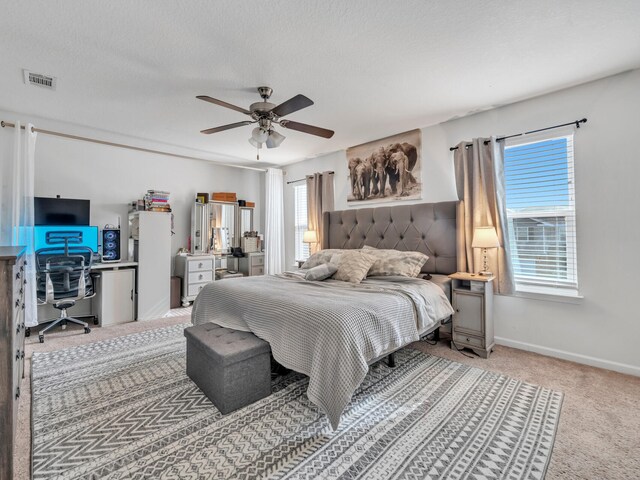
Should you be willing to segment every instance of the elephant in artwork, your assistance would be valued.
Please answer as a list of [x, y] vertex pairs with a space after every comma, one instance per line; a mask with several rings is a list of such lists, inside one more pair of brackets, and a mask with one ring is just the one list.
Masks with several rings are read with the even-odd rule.
[[356, 165], [355, 170], [355, 178], [356, 180], [354, 197], [360, 200], [366, 200], [370, 195], [370, 191], [372, 172], [371, 162], [366, 159]]
[[396, 188], [397, 192], [400, 196], [409, 195], [407, 190], [410, 171], [408, 170], [409, 160], [403, 151], [396, 151], [390, 155], [389, 168], [393, 170], [393, 176], [397, 178]]
[[348, 165], [350, 180], [351, 192], [354, 198], [357, 198], [357, 194], [358, 192], [356, 188], [357, 178], [356, 171], [356, 167], [363, 162], [358, 156], [353, 158], [349, 158]]
[[[417, 182], [411, 172], [417, 163], [417, 150], [415, 146], [406, 142], [401, 143], [396, 143], [391, 144], [384, 150], [390, 159], [393, 154], [401, 152], [406, 158], [404, 173], [403, 178], [404, 183], [402, 187], [403, 193], [410, 184], [416, 184]], [[400, 171], [394, 166], [388, 164], [386, 169], [392, 193], [397, 193], [398, 187], [398, 183], [400, 180]]]
[[372, 186], [373, 184], [372, 192], [375, 196], [379, 194], [382, 197], [386, 196], [387, 170], [389, 159], [384, 147], [378, 147], [380, 148], [369, 157], [372, 168]]

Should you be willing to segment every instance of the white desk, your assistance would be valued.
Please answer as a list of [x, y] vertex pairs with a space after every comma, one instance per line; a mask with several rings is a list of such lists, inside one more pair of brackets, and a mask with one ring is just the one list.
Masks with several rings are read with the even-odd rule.
[[[137, 298], [135, 285], [137, 262], [127, 261], [120, 262], [100, 263], [92, 263], [91, 272], [96, 274], [94, 278], [94, 289], [96, 293], [92, 298], [78, 301], [76, 305], [69, 310], [70, 316], [97, 316], [99, 324], [103, 326], [125, 323], [136, 320], [136, 308]], [[51, 321], [59, 316], [59, 311], [48, 305], [38, 305], [38, 319], [39, 323]]]

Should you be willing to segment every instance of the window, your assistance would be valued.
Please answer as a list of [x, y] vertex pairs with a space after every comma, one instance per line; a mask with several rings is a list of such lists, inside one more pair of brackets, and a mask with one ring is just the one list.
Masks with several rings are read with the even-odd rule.
[[517, 290], [522, 291], [571, 295], [577, 293], [575, 200], [574, 189], [573, 132], [567, 134], [550, 136], [526, 143], [521, 140], [508, 142], [505, 147], [505, 180], [507, 215], [509, 226], [510, 247]]
[[295, 234], [295, 260], [306, 260], [309, 256], [309, 244], [303, 242], [303, 236], [308, 226], [307, 199], [307, 189], [306, 184], [302, 185], [294, 186], [294, 200], [295, 204], [294, 208], [295, 220], [294, 218]]

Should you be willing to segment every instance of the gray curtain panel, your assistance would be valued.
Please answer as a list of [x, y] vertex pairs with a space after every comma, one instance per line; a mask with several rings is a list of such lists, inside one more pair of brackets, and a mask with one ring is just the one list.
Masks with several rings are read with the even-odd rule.
[[493, 136], [491, 139], [477, 138], [470, 142], [461, 142], [454, 154], [455, 173], [457, 192], [460, 203], [458, 209], [457, 223], [458, 271], [475, 273], [481, 270], [482, 260], [482, 250], [472, 248], [474, 228], [481, 226], [495, 226], [500, 245], [499, 249], [488, 249], [489, 267], [496, 277], [495, 288], [498, 293], [509, 294], [515, 290], [510, 256], [504, 177], [504, 142], [496, 142]]
[[314, 173], [313, 176], [308, 176], [306, 180], [307, 186], [308, 230], [316, 231], [318, 241], [315, 245], [311, 245], [311, 253], [316, 252], [321, 244], [323, 236], [323, 213], [327, 211], [334, 211], [334, 174], [328, 171], [320, 173]]

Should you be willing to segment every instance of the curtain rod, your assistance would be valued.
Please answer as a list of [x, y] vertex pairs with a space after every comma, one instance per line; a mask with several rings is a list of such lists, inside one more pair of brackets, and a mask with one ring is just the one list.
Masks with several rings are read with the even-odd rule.
[[[296, 183], [304, 181], [308, 178], [312, 178], [313, 176], [314, 175], [309, 175], [304, 178], [295, 180], [289, 181], [286, 183], [289, 184]], [[335, 174], [335, 172], [334, 171], [330, 171], [328, 172], [324, 172], [322, 173]], [[282, 172], [285, 173], [286, 175], [286, 172]]]
[[[496, 138], [496, 141], [502, 141], [506, 139], [535, 133], [571, 125], [575, 125], [576, 128], [580, 128], [580, 123], [587, 123], [587, 118], [582, 118], [582, 119], [571, 122], [553, 126], [521, 133]], [[458, 150], [458, 146], [450, 147], [450, 151]], [[490, 141], [484, 141], [484, 144], [487, 145]], [[473, 145], [469, 143], [465, 145], [467, 147]]]
[[[77, 140], [85, 141], [98, 144], [122, 148], [149, 153], [175, 157], [185, 159], [205, 161], [208, 161], [216, 165], [257, 171], [266, 172], [266, 169], [253, 167], [221, 163], [203, 158], [178, 154], [157, 150], [150, 149], [123, 144], [105, 141], [92, 138], [74, 135], [53, 131], [32, 127], [32, 132], [42, 133], [44, 134]], [[1, 121], [0, 126], [4, 128], [7, 127], [15, 128], [15, 124], [10, 122]], [[21, 125], [21, 129], [25, 129], [25, 125]]]

